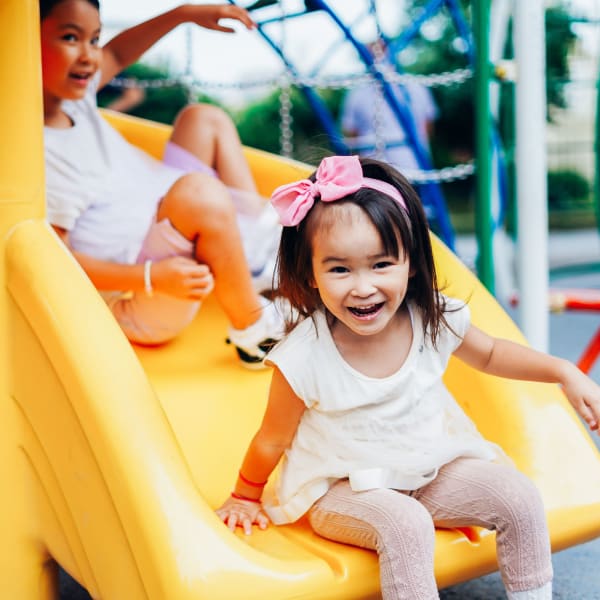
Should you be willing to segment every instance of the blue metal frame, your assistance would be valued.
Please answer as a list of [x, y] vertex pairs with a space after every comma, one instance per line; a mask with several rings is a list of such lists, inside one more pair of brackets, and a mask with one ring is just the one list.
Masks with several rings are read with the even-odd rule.
[[[350, 28], [343, 22], [325, 0], [311, 0], [311, 11], [320, 10], [328, 15], [344, 35], [345, 40], [352, 44], [369, 72], [380, 84], [385, 100], [406, 133], [406, 138], [415, 155], [420, 169], [425, 171], [434, 169], [429, 153], [420, 142], [411, 111], [396, 96], [397, 90], [404, 93], [402, 86], [394, 87], [388, 82], [380, 71], [367, 47], [355, 38]], [[446, 7], [450, 13], [454, 25], [461, 38], [465, 41], [470, 64], [474, 64], [474, 49], [473, 36], [464, 16], [458, 0], [432, 0], [423, 9], [421, 13], [397, 39], [391, 41], [382, 35], [382, 39], [387, 43], [392, 56], [406, 47], [417, 34], [421, 26], [442, 8]], [[455, 237], [445, 201], [439, 183], [427, 183], [418, 185], [420, 195], [440, 236], [449, 247], [454, 249]], [[335, 153], [348, 155], [352, 151], [345, 142], [337, 124], [323, 100], [310, 86], [298, 85], [328, 137]], [[301, 17], [310, 11], [304, 11], [268, 18], [257, 22], [257, 30], [260, 35], [280, 58], [288, 72], [300, 82], [299, 74], [282, 49], [265, 30], [265, 26], [287, 19]], [[498, 154], [501, 192], [501, 209], [496, 221], [500, 221], [504, 214], [506, 179], [501, 150]], [[500, 149], [498, 132], [494, 130], [493, 137], [494, 147]], [[232, 4], [236, 4], [235, 0], [228, 0]]]

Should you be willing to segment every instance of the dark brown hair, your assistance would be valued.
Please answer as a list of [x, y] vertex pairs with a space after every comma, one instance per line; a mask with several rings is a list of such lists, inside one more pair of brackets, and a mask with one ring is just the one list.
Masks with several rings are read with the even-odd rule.
[[[370, 188], [363, 188], [334, 203], [353, 203], [362, 209], [378, 231], [386, 253], [397, 256], [403, 253], [408, 257], [412, 275], [408, 284], [406, 299], [412, 301], [420, 311], [424, 327], [435, 347], [441, 324], [447, 324], [444, 315], [445, 305], [438, 291], [438, 285], [428, 225], [421, 201], [413, 187], [398, 171], [385, 163], [372, 159], [360, 159], [364, 176], [389, 183], [399, 191], [406, 203], [406, 210], [390, 196]], [[312, 263], [312, 242], [314, 234], [321, 224], [323, 214], [331, 205], [317, 200], [301, 223], [294, 227], [284, 227], [278, 253], [278, 291], [289, 300], [302, 318], [309, 317], [318, 309], [323, 307], [318, 290], [310, 284], [313, 280]], [[290, 331], [296, 325], [296, 321], [289, 324]], [[314, 172], [309, 178], [314, 181]]]
[[[40, 20], [44, 20], [52, 11], [55, 6], [66, 0], [39, 0]], [[99, 10], [100, 8], [99, 0], [84, 0], [86, 1], [97, 9]]]

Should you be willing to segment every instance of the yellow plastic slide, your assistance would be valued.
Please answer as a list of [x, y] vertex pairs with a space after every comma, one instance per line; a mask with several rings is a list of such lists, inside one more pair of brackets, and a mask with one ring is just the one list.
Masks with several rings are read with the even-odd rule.
[[[263, 412], [270, 373], [249, 372], [238, 366], [232, 349], [225, 344], [226, 321], [215, 303], [208, 300], [194, 325], [173, 343], [155, 349], [131, 347], [85, 275], [45, 223], [40, 74], [36, 0], [3, 0], [0, 4], [0, 130], [3, 134], [0, 156], [0, 476], [3, 497], [0, 503], [0, 599], [45, 600], [56, 597], [56, 561], [86, 587], [94, 599], [211, 600], [359, 599], [379, 597], [377, 563], [374, 553], [319, 539], [304, 522], [254, 533], [250, 538], [230, 533], [212, 512], [231, 490], [244, 449]], [[600, 454], [557, 387], [505, 381], [479, 374], [454, 361], [447, 375], [447, 383], [485, 436], [500, 444], [540, 488], [545, 501], [555, 551], [600, 535]], [[437, 532], [436, 575], [442, 587], [495, 570], [494, 534], [470, 529]], [[436, 256], [442, 279], [452, 283], [449, 292], [469, 300], [476, 324], [492, 333], [521, 341], [519, 331], [466, 268], [437, 241]], [[248, 156], [262, 193], [306, 173], [305, 167], [249, 149]], [[107, 114], [129, 138], [154, 153], [159, 153], [169, 128]]]

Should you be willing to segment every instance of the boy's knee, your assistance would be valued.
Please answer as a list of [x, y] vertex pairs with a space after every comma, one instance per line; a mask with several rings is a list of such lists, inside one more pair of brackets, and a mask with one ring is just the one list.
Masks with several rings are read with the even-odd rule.
[[227, 113], [219, 107], [208, 104], [199, 103], [197, 104], [191, 104], [182, 109], [177, 117], [177, 121], [179, 126], [184, 122], [186, 127], [191, 126], [196, 126], [205, 127], [210, 126], [217, 127], [230, 124], [231, 120]]
[[201, 222], [203, 228], [230, 227], [236, 218], [235, 208], [231, 200], [229, 192], [222, 182], [212, 176], [201, 173], [190, 173], [180, 178], [171, 188], [160, 204], [158, 214], [159, 219], [168, 218], [180, 231], [183, 226], [185, 236], [189, 238], [188, 228], [198, 228], [198, 222]]
[[231, 200], [230, 194], [225, 185], [218, 179], [207, 174], [195, 172], [182, 176], [172, 187], [170, 192], [187, 203], [195, 205], [209, 211], [226, 212], [233, 211], [233, 204]]

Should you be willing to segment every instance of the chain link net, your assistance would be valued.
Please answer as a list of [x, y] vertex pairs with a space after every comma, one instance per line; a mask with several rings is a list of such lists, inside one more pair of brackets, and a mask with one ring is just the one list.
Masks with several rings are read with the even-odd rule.
[[[435, 74], [421, 75], [405, 73], [398, 73], [388, 68], [380, 68], [387, 83], [404, 85], [412, 80], [428, 87], [443, 87], [462, 84], [473, 76], [473, 69], [467, 68]], [[345, 89], [353, 86], [372, 82], [374, 78], [373, 74], [361, 73], [342, 76], [318, 77], [289, 76], [288, 79], [291, 85], [325, 89]], [[219, 90], [244, 90], [266, 88], [275, 88], [281, 83], [281, 76], [242, 82], [217, 82], [191, 78], [191, 83], [199, 88]], [[123, 77], [119, 77], [111, 80], [111, 85], [122, 88], [133, 87], [140, 87], [146, 89], [177, 86], [183, 84], [183, 77], [146, 80], [142, 79]]]
[[[367, 83], [377, 85], [379, 89], [379, 101], [383, 102], [382, 84], [373, 73], [365, 73], [327, 77], [311, 77], [295, 76], [286, 72], [278, 77], [241, 82], [212, 82], [196, 79], [188, 71], [183, 77], [147, 80], [134, 78], [120, 77], [113, 79], [112, 85], [123, 88], [138, 87], [145, 89], [153, 89], [185, 85], [188, 89], [201, 90], [244, 90], [266, 88], [281, 89], [279, 110], [281, 131], [280, 140], [282, 155], [288, 157], [292, 156], [293, 148], [292, 117], [291, 110], [291, 90], [292, 86], [326, 89], [343, 89]], [[427, 87], [445, 87], [459, 85], [473, 77], [473, 69], [466, 68], [434, 74], [421, 75], [396, 72], [390, 65], [381, 63], [374, 65], [387, 83], [402, 85], [412, 82], [417, 82]], [[423, 171], [419, 170], [402, 171], [409, 181], [419, 184], [450, 182], [467, 178], [475, 173], [475, 162], [466, 163], [440, 169]]]

